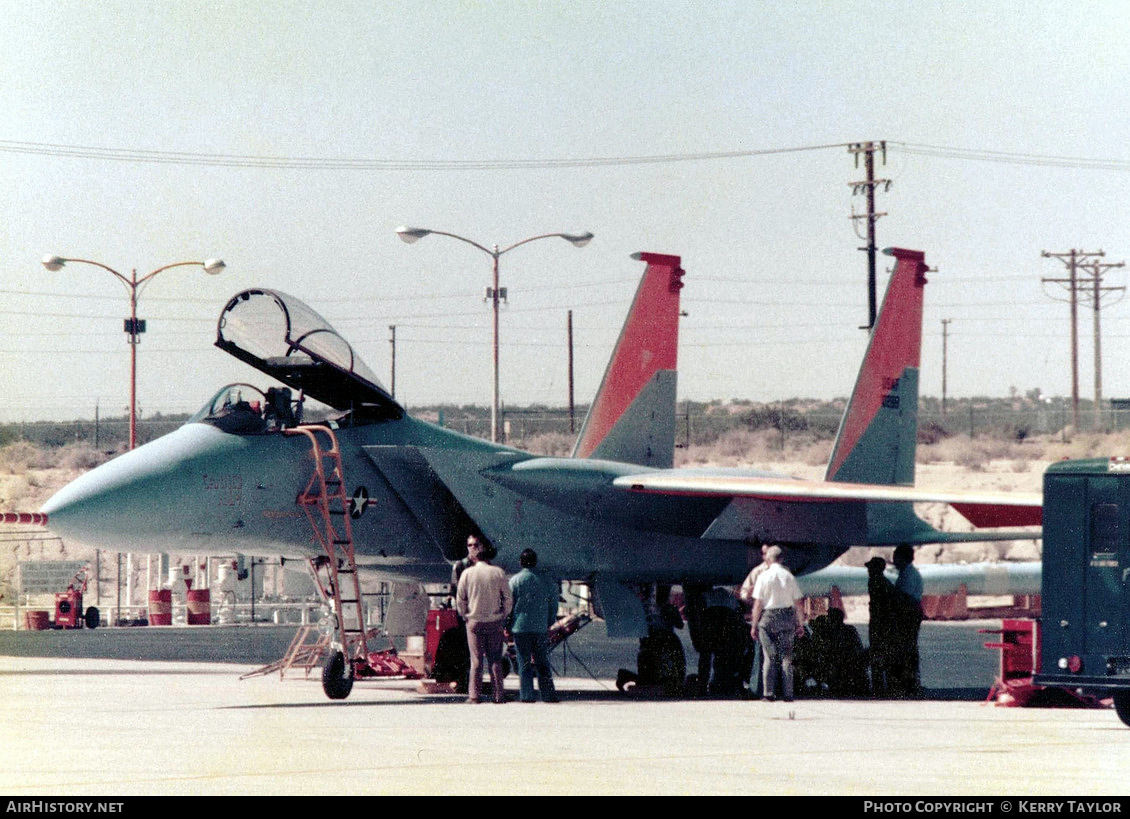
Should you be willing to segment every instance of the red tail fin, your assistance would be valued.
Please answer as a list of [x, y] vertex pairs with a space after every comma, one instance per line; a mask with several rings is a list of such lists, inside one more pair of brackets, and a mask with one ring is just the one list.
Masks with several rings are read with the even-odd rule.
[[910, 485], [914, 484], [918, 393], [918, 378], [922, 327], [923, 293], [926, 268], [923, 252], [893, 248], [885, 251], [897, 260], [851, 399], [846, 410], [827, 471], [825, 480], [892, 485]]
[[573, 455], [584, 458], [592, 457], [658, 467], [669, 467], [673, 465], [679, 300], [684, 272], [680, 266], [681, 257], [641, 252], [632, 256], [648, 263], [598, 392], [580, 433]]

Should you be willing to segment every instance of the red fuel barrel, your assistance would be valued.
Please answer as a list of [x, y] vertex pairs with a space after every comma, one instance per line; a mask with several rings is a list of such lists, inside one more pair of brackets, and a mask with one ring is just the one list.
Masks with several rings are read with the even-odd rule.
[[210, 589], [188, 589], [187, 594], [187, 625], [211, 625], [210, 599]]
[[149, 624], [157, 626], [170, 626], [172, 622], [172, 594], [171, 589], [149, 590]]
[[28, 630], [45, 630], [50, 629], [51, 625], [49, 612], [40, 610], [29, 610], [24, 612], [25, 616], [25, 628]]

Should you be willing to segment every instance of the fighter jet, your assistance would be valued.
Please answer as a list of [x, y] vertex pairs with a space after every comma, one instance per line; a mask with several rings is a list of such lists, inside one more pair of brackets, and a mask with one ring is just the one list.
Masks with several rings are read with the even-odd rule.
[[[572, 457], [543, 457], [465, 435], [413, 417], [396, 401], [340, 334], [298, 298], [273, 289], [248, 289], [234, 296], [220, 312], [216, 345], [284, 386], [258, 387], [245, 383], [224, 386], [181, 428], [88, 472], [53, 496], [42, 509], [48, 527], [58, 535], [116, 551], [288, 556], [341, 568], [326, 584], [339, 609], [360, 606], [360, 593], [342, 597], [355, 563], [389, 579], [445, 583], [471, 532], [495, 545], [502, 568], [515, 572], [523, 548], [536, 549], [540, 567], [555, 577], [589, 584], [612, 637], [646, 635], [645, 612], [638, 589], [653, 584], [735, 584], [760, 560], [761, 543], [781, 544], [789, 567], [801, 574], [824, 568], [851, 546], [1016, 538], [1013, 532], [943, 533], [916, 516], [914, 502], [950, 503], [977, 526], [1039, 525], [1039, 498], [1026, 495], [934, 492], [913, 488], [919, 353], [926, 266], [922, 252], [892, 249], [896, 264], [824, 481], [804, 481], [765, 472], [673, 468], [679, 301], [684, 276], [680, 257], [653, 253], [635, 254], [647, 267]], [[329, 421], [303, 424], [304, 403], [311, 398], [335, 410]], [[348, 664], [339, 653], [334, 673], [349, 674]]]

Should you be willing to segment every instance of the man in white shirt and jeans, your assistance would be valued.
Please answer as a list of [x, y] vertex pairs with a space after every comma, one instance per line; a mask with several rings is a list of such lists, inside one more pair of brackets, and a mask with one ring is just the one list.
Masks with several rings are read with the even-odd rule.
[[770, 546], [764, 556], [767, 567], [756, 580], [753, 591], [754, 606], [751, 619], [751, 635], [760, 641], [764, 660], [762, 669], [764, 700], [775, 701], [778, 673], [782, 679], [782, 699], [787, 702], [792, 702], [794, 690], [793, 661], [793, 646], [795, 637], [803, 635], [803, 612], [799, 603], [803, 596], [793, 574], [780, 562], [782, 551], [779, 546]]

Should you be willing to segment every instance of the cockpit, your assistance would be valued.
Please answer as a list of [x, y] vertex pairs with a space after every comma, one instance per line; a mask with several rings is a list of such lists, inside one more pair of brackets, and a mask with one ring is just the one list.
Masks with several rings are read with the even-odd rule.
[[399, 419], [405, 412], [363, 361], [328, 322], [299, 299], [275, 290], [251, 289], [239, 293], [227, 303], [218, 321], [216, 346], [285, 385], [262, 390], [247, 383], [231, 384], [220, 390], [190, 421], [209, 423], [233, 434], [259, 434], [293, 426], [301, 422], [306, 400], [312, 399], [340, 412], [336, 425], [357, 425]]

